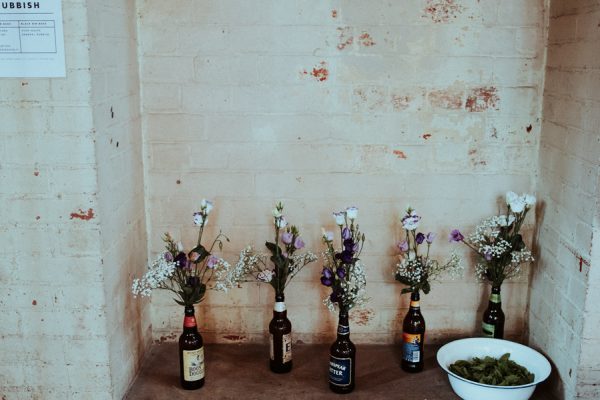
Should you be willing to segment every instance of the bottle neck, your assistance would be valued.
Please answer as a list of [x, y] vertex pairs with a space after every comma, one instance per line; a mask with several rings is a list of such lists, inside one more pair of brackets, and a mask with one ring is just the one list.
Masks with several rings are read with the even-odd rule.
[[287, 314], [287, 309], [285, 303], [285, 298], [283, 294], [277, 294], [275, 298], [274, 308], [273, 309], [273, 313], [274, 317], [285, 317]]
[[344, 310], [341, 310], [339, 314], [337, 334], [337, 338], [340, 339], [348, 339], [350, 334], [349, 323], [348, 312]]
[[500, 290], [500, 286], [493, 286], [489, 301], [491, 305], [492, 304], [497, 305], [501, 304], [501, 297]]
[[410, 307], [411, 310], [420, 310], [420, 296], [418, 291], [414, 292], [411, 292], [411, 296]]
[[194, 311], [194, 307], [192, 306], [186, 306], [185, 309], [185, 315], [183, 325], [184, 332], [187, 331], [197, 331], [197, 323], [195, 317]]

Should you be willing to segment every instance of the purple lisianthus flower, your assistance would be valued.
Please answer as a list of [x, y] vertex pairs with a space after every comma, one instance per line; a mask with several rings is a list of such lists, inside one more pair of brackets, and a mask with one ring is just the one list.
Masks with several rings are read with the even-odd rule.
[[304, 248], [305, 244], [301, 237], [297, 237], [294, 242], [294, 246], [296, 249], [300, 249]]
[[343, 247], [344, 245], [345, 250], [353, 250], [355, 244], [353, 240], [350, 237], [349, 239], [345, 239], [343, 242]]
[[284, 243], [287, 245], [291, 244], [293, 239], [293, 234], [289, 232], [285, 232], [281, 234], [282, 239], [283, 243]]
[[426, 235], [426, 239], [427, 243], [431, 244], [434, 240], [437, 235], [436, 233], [430, 232]]
[[180, 268], [186, 268], [188, 263], [187, 257], [185, 253], [181, 252], [174, 258], [174, 262], [175, 262], [177, 267]]
[[351, 220], [355, 220], [357, 217], [358, 212], [358, 208], [353, 206], [346, 208], [346, 213], [347, 217]]
[[416, 234], [415, 239], [416, 243], [418, 244], [422, 244], [425, 239], [425, 235], [422, 233], [420, 232]]
[[346, 275], [346, 272], [344, 268], [337, 268], [336, 271], [336, 273], [340, 279], [344, 279]]
[[350, 231], [347, 227], [344, 227], [342, 231], [342, 238], [345, 240], [349, 239], [353, 236], [352, 235]]
[[210, 255], [207, 260], [207, 264], [206, 264], [209, 269], [213, 269], [219, 262], [219, 258], [213, 255]]
[[354, 259], [353, 257], [354, 253], [353, 251], [345, 250], [341, 253], [341, 259], [343, 263], [348, 264], [352, 263]]
[[326, 279], [331, 279], [333, 277], [333, 273], [331, 269], [327, 268], [323, 268], [322, 273], [323, 277], [328, 278]]
[[457, 229], [453, 229], [455, 230], [452, 230], [449, 236], [449, 241], [452, 242], [459, 242], [463, 240], [464, 238], [464, 237], [461, 232]]
[[397, 245], [398, 249], [402, 252], [404, 252], [408, 251], [409, 247], [408, 243], [405, 239], [404, 241], [398, 243]]
[[324, 276], [321, 277], [321, 282], [324, 286], [328, 287], [332, 286], [333, 283], [333, 279], [329, 278], [327, 278]]
[[173, 256], [170, 251], [169, 253], [168, 251], [164, 253], [164, 257], [167, 262], [172, 262], [173, 260]]

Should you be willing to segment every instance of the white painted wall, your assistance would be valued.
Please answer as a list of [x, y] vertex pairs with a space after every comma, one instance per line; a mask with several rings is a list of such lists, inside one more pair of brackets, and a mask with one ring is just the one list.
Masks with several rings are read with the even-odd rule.
[[532, 278], [529, 320], [530, 326], [529, 341], [550, 356], [557, 370], [557, 394], [565, 398], [597, 399], [600, 395], [598, 385], [600, 366], [598, 362], [598, 303], [598, 274], [595, 270], [600, 261], [598, 257], [599, 189], [600, 119], [599, 115], [600, 63], [598, 48], [600, 13], [600, 4], [596, 1], [567, 1], [553, 0], [551, 4], [544, 100], [544, 116], [541, 141], [538, 192], [544, 203], [543, 208], [538, 214], [539, 230], [539, 261]]
[[[401, 235], [397, 215], [410, 203], [424, 216], [423, 228], [441, 233], [433, 251], [442, 258], [452, 250], [444, 238], [453, 226], [470, 232], [481, 218], [497, 213], [500, 199], [509, 190], [533, 192], [540, 123], [543, 66], [543, 1], [288, 1], [262, 0], [242, 2], [230, 0], [203, 1], [200, 7], [191, 7], [188, 1], [139, 1], [142, 104], [147, 157], [148, 221], [152, 255], [162, 250], [161, 235], [167, 229], [190, 247], [196, 236], [191, 217], [203, 196], [217, 202], [210, 228], [215, 233], [220, 226], [231, 239], [225, 257], [234, 262], [241, 247], [252, 243], [262, 248], [271, 234], [270, 210], [277, 200], [285, 201], [288, 219], [301, 227], [309, 249], [321, 253], [320, 226], [334, 227], [331, 212], [353, 204], [360, 209], [360, 224], [368, 239], [362, 256], [367, 266], [368, 292], [373, 298], [364, 317], [355, 317], [353, 336], [359, 342], [392, 342], [399, 332], [408, 299], [400, 296], [401, 286], [393, 281], [394, 245]], [[250, 284], [226, 297], [212, 292], [199, 310], [202, 331], [210, 341], [263, 341], [273, 302], [271, 289]], [[487, 304], [488, 288], [477, 284], [471, 267], [463, 280], [438, 285], [422, 302], [431, 340], [480, 332], [479, 318]], [[335, 320], [320, 303], [326, 292], [319, 286], [320, 263], [299, 274], [285, 296], [296, 337], [310, 343], [333, 338]], [[508, 337], [523, 337], [528, 289], [526, 278], [504, 285]], [[153, 332], [155, 340], [174, 338], [181, 329], [182, 311], [167, 295], [153, 301]]]

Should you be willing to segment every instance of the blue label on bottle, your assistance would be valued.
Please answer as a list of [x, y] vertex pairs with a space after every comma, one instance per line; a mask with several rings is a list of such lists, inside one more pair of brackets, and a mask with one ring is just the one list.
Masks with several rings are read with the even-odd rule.
[[349, 335], [350, 331], [349, 326], [339, 325], [338, 326], [338, 332], [337, 330], [338, 335]]
[[422, 338], [420, 334], [411, 334], [403, 333], [403, 348], [402, 355], [404, 360], [408, 362], [418, 363], [421, 359], [420, 345]]
[[341, 358], [330, 356], [329, 379], [330, 383], [339, 386], [349, 386], [351, 383], [351, 372], [352, 362], [351, 358]]

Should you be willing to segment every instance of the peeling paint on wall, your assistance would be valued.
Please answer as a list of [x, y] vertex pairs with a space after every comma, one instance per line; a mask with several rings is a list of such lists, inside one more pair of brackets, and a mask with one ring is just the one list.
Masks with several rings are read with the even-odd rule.
[[454, 0], [428, 0], [426, 9], [425, 8], [423, 17], [431, 18], [433, 22], [438, 23], [447, 23], [453, 19], [456, 19], [458, 15], [464, 11], [464, 7]]
[[399, 150], [393, 150], [393, 154], [397, 156], [397, 158], [402, 159], [407, 159], [407, 157], [405, 153], [403, 151]]
[[347, 27], [339, 27], [337, 28], [338, 34], [338, 43], [337, 47], [339, 51], [343, 50], [348, 46], [352, 45], [354, 40], [351, 27], [345, 26]]
[[492, 86], [488, 87], [481, 87], [472, 89], [466, 100], [465, 107], [469, 112], [481, 112], [485, 111], [489, 109], [499, 110], [498, 104], [500, 99], [497, 93], [497, 89]]
[[86, 212], [81, 209], [80, 208], [78, 212], [71, 213], [70, 215], [70, 219], [80, 219], [86, 221], [93, 219], [95, 215], [93, 210], [94, 209], [90, 208]]
[[374, 46], [376, 44], [372, 37], [371, 37], [369, 33], [365, 32], [363, 32], [359, 37], [359, 41], [358, 43], [363, 46], [366, 47]]

